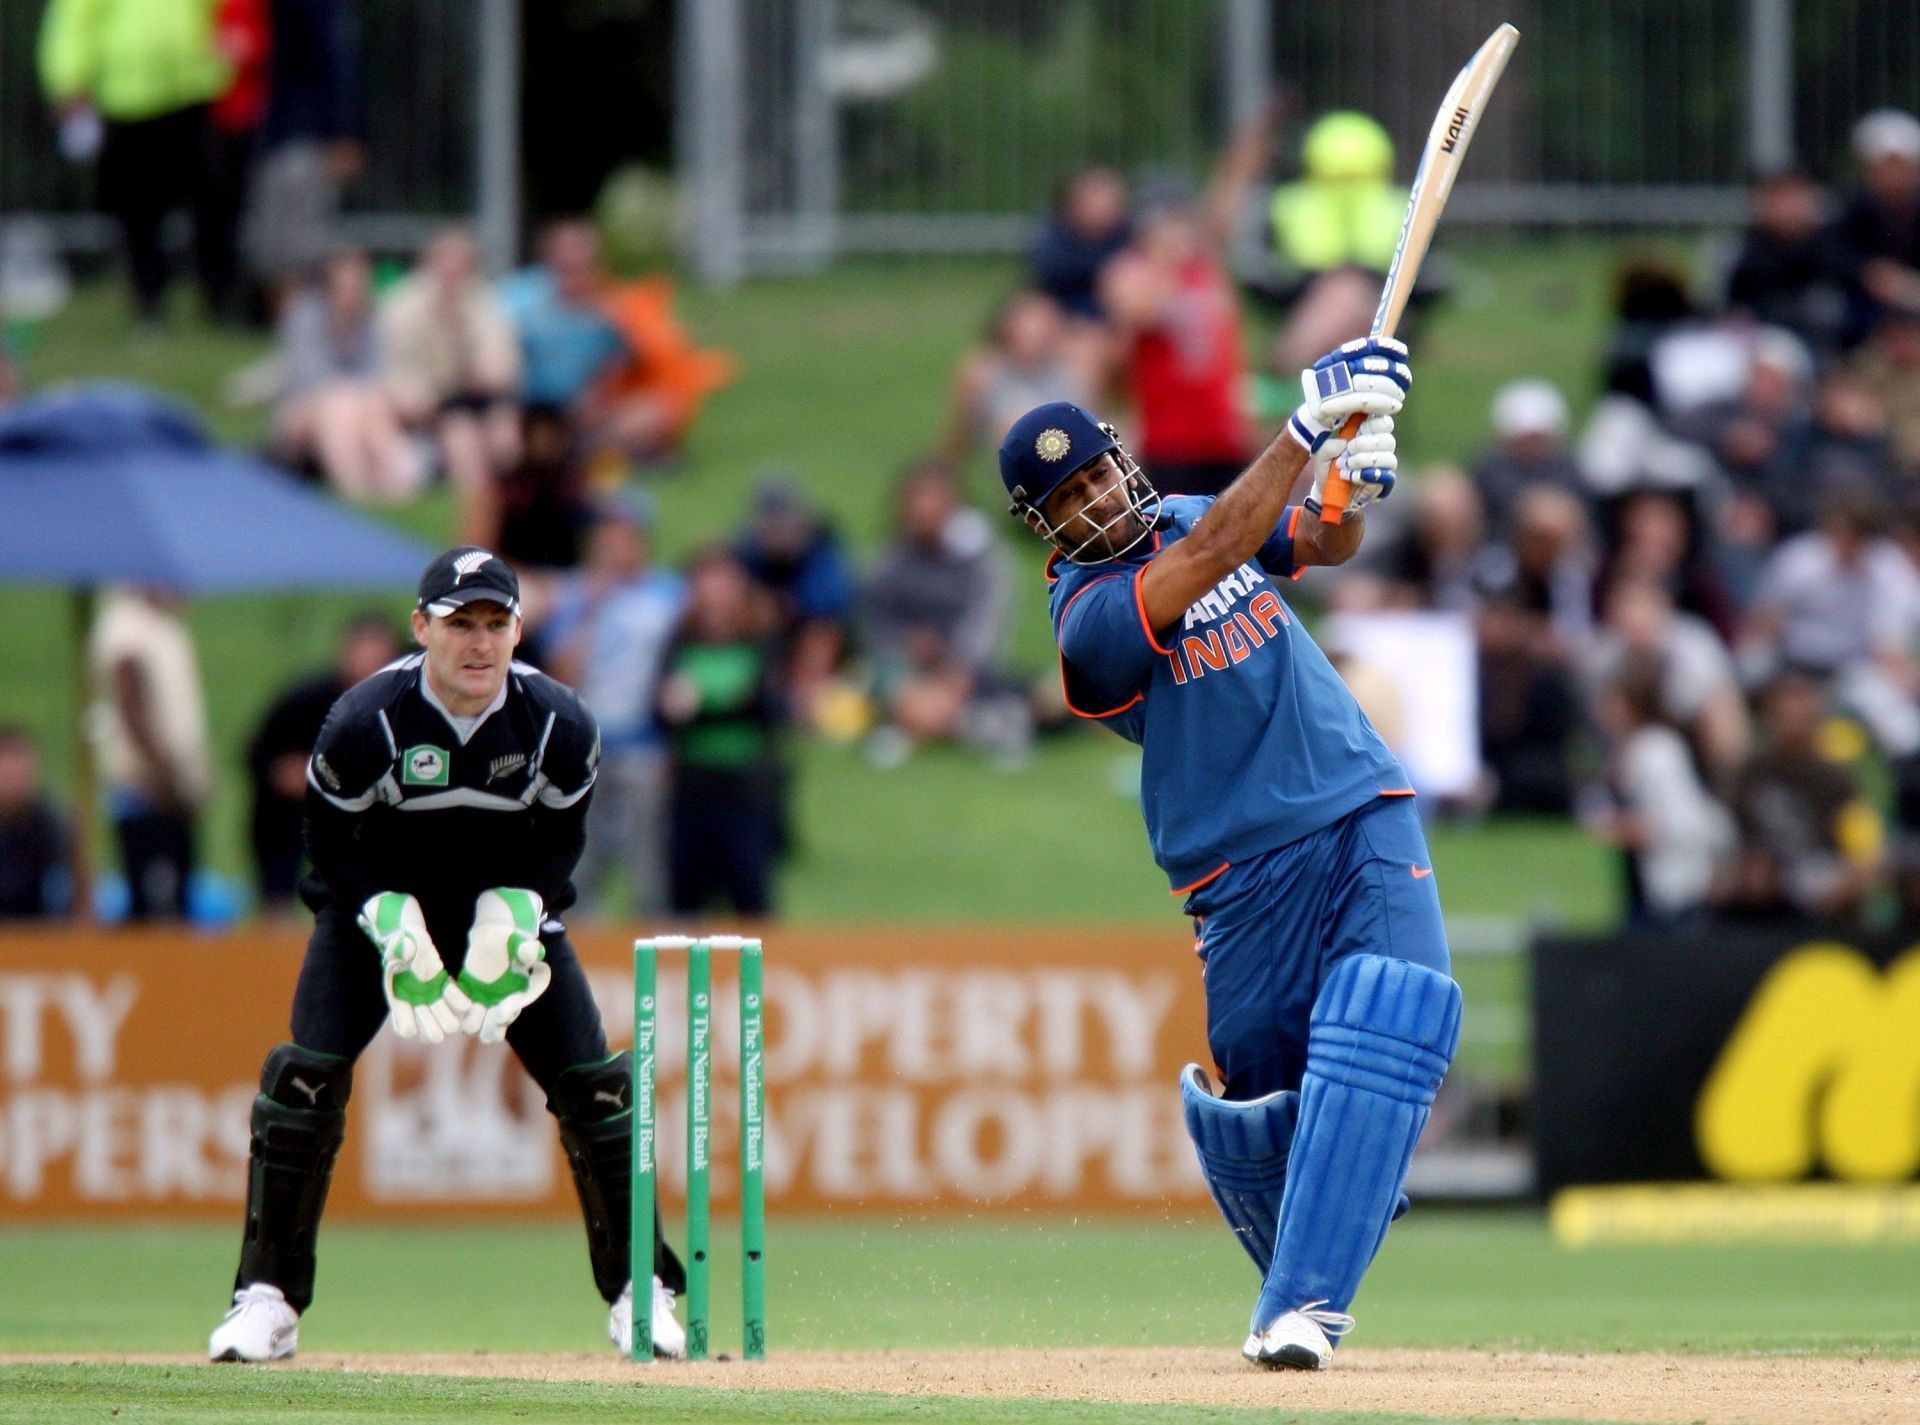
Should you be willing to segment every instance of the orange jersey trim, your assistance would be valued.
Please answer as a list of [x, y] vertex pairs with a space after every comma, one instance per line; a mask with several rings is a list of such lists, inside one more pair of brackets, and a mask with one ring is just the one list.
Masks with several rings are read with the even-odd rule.
[[1218, 868], [1186, 886], [1170, 890], [1169, 894], [1175, 896], [1185, 895], [1206, 885], [1230, 869], [1231, 862], [1223, 862]]
[[1174, 654], [1173, 650], [1162, 646], [1149, 622], [1144, 605], [1142, 582], [1148, 565], [1144, 565], [1134, 577], [1133, 588], [1134, 601], [1141, 625], [1149, 646], [1154, 652], [1170, 657]]
[[1417, 794], [1413, 788], [1400, 788], [1398, 789], [1383, 789], [1378, 792], [1379, 797], [1412, 797]]

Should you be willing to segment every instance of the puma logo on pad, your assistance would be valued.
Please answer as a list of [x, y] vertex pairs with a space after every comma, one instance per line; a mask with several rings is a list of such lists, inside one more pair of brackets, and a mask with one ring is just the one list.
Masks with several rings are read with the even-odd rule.
[[307, 1095], [312, 1105], [317, 1106], [318, 1095], [326, 1086], [324, 1080], [320, 1086], [311, 1086], [302, 1078], [295, 1076], [290, 1081], [291, 1086], [299, 1090]]

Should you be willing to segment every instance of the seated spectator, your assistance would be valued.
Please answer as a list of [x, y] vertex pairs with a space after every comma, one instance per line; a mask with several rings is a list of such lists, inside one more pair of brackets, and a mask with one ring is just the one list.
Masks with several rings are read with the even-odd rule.
[[1812, 528], [1818, 509], [1833, 498], [1852, 493], [1890, 501], [1896, 496], [1896, 482], [1888, 436], [1888, 414], [1871, 383], [1849, 367], [1834, 367], [1819, 380], [1809, 417], [1787, 430], [1779, 448], [1761, 472], [1759, 484], [1781, 539], [1801, 534]]
[[69, 831], [64, 821], [47, 798], [42, 787], [36, 746], [28, 733], [18, 726], [0, 726], [0, 920], [49, 918], [65, 914], [71, 894]]
[[1776, 677], [1761, 699], [1762, 738], [1737, 777], [1733, 802], [1740, 842], [1728, 906], [1737, 912], [1772, 915], [1788, 912], [1817, 917], [1841, 917], [1857, 913], [1881, 871], [1884, 833], [1879, 816], [1866, 801], [1852, 771], [1821, 754], [1821, 732], [1829, 710], [1819, 682], [1803, 673], [1789, 672]]
[[767, 613], [745, 568], [729, 553], [715, 548], [697, 558], [689, 569], [685, 611], [666, 657], [656, 705], [672, 751], [669, 852], [669, 908], [688, 916], [718, 907], [755, 918], [771, 912], [773, 864], [780, 845], [784, 774], [780, 740], [784, 718]]
[[1676, 608], [1704, 619], [1724, 638], [1732, 639], [1739, 616], [1713, 553], [1709, 533], [1699, 520], [1696, 491], [1643, 488], [1632, 490], [1606, 504], [1602, 513], [1604, 555], [1598, 581], [1599, 601], [1603, 606], [1613, 587], [1624, 582], [1650, 583], [1666, 592]]
[[1476, 559], [1476, 577], [1483, 590], [1499, 590], [1546, 619], [1547, 631], [1564, 654], [1572, 656], [1585, 647], [1591, 632], [1595, 581], [1594, 561], [1585, 506], [1576, 495], [1559, 486], [1539, 485], [1526, 490], [1516, 502], [1507, 544], [1485, 546]]
[[1724, 305], [1761, 323], [1790, 331], [1814, 351], [1831, 352], [1838, 344], [1847, 315], [1848, 296], [1836, 266], [1834, 250], [1825, 224], [1824, 202], [1819, 184], [1805, 167], [1789, 165], [1758, 177], [1749, 187], [1749, 222], [1728, 276]]
[[519, 352], [505, 311], [482, 280], [478, 247], [467, 229], [445, 229], [429, 244], [415, 270], [387, 295], [380, 311], [380, 340], [390, 388], [409, 422], [432, 436], [459, 503], [457, 538], [463, 543], [491, 547], [499, 541], [499, 475], [519, 457], [519, 415], [513, 398], [519, 371]]
[[404, 648], [393, 625], [383, 614], [366, 614], [349, 621], [340, 634], [333, 668], [286, 689], [268, 708], [248, 745], [247, 762], [252, 791], [250, 838], [261, 909], [276, 918], [291, 915], [303, 858], [303, 811], [308, 783], [308, 763], [326, 717], [337, 697], [402, 655]]
[[1731, 818], [1702, 782], [1685, 738], [1663, 718], [1663, 689], [1668, 676], [1659, 653], [1639, 649], [1623, 657], [1596, 690], [1595, 719], [1607, 741], [1607, 804], [1586, 814], [1589, 827], [1621, 849], [1627, 867], [1629, 922], [1672, 929], [1697, 922], [1715, 892], [1734, 841]]
[[1879, 109], [1860, 118], [1853, 131], [1853, 149], [1858, 168], [1858, 185], [1843, 205], [1830, 233], [1838, 275], [1849, 293], [1849, 314], [1841, 335], [1843, 345], [1850, 347], [1864, 339], [1880, 316], [1890, 310], [1920, 311], [1920, 120], [1898, 109]]
[[[1362, 546], [1355, 574], [1380, 581], [1378, 606], [1466, 612], [1476, 607], [1485, 559], [1485, 514], [1475, 483], [1458, 470], [1438, 468], [1425, 472], [1413, 485], [1410, 512], [1397, 527], [1389, 526], [1387, 538]], [[1362, 605], [1347, 593], [1348, 577], [1336, 582], [1343, 608]], [[1383, 525], [1393, 515], [1383, 511]]]
[[1525, 380], [1508, 383], [1496, 393], [1489, 413], [1496, 444], [1476, 464], [1472, 473], [1495, 538], [1505, 538], [1517, 500], [1525, 490], [1542, 485], [1560, 489], [1584, 498], [1585, 489], [1577, 461], [1567, 443], [1569, 413], [1565, 399], [1552, 383], [1542, 380]]
[[1482, 602], [1477, 621], [1481, 757], [1491, 780], [1490, 809], [1498, 813], [1566, 815], [1573, 807], [1572, 741], [1583, 726], [1577, 689], [1544, 617], [1510, 595], [1497, 594]]
[[555, 575], [578, 564], [593, 515], [583, 460], [576, 431], [566, 413], [558, 408], [534, 405], [521, 411], [520, 459], [500, 476], [500, 533], [494, 549], [517, 567], [528, 623], [541, 624], [552, 599]]
[[596, 232], [585, 220], [565, 219], [548, 224], [539, 238], [540, 265], [513, 273], [499, 284], [500, 296], [510, 316], [521, 356], [519, 392], [524, 401], [579, 412], [596, 388], [627, 355], [625, 344], [603, 307], [606, 283]]
[[1634, 399], [1651, 410], [1658, 407], [1650, 358], [1656, 344], [1663, 337], [1694, 321], [1696, 314], [1694, 303], [1688, 295], [1685, 275], [1669, 263], [1656, 258], [1639, 257], [1624, 264], [1615, 278], [1615, 322], [1606, 359], [1604, 390]]
[[189, 885], [195, 869], [196, 820], [212, 793], [212, 757], [200, 672], [178, 594], [162, 590], [117, 589], [103, 598], [89, 636], [87, 660], [95, 702], [89, 721], [117, 837], [132, 921], [186, 918]]
[[1581, 663], [1595, 698], [1606, 687], [1617, 684], [1627, 663], [1636, 659], [1652, 663], [1660, 673], [1654, 710], [1660, 721], [1681, 731], [1710, 781], [1724, 787], [1750, 748], [1751, 732], [1745, 700], [1729, 650], [1711, 626], [1694, 616], [1677, 612], [1665, 590], [1650, 582], [1632, 580], [1614, 585], [1602, 610], [1603, 623]]
[[1853, 497], [1834, 500], [1822, 513], [1818, 529], [1782, 544], [1766, 567], [1742, 634], [1741, 657], [1748, 683], [1768, 682], [1782, 670], [1802, 671], [1832, 685], [1843, 706], [1860, 718], [1883, 746], [1897, 757], [1920, 748], [1920, 719], [1911, 702], [1919, 682], [1912, 654], [1920, 631], [1920, 576], [1903, 547], [1879, 532], [1889, 523], [1886, 511], [1873, 501]]
[[633, 461], [658, 462], [675, 457], [708, 396], [732, 381], [738, 368], [730, 353], [697, 347], [673, 310], [674, 292], [671, 277], [655, 274], [613, 286], [606, 295], [605, 308], [626, 348], [626, 356], [585, 412], [590, 431]]
[[1033, 286], [1053, 298], [1070, 320], [1098, 329], [1107, 318], [1098, 286], [1101, 270], [1131, 239], [1130, 198], [1125, 180], [1110, 168], [1094, 165], [1077, 170], [1058, 189], [1052, 213], [1035, 240], [1030, 253]]
[[995, 314], [983, 345], [964, 359], [957, 373], [945, 449], [946, 457], [959, 467], [978, 449], [995, 450], [1012, 422], [1034, 406], [1054, 401], [1069, 401], [1085, 406], [1093, 404], [1099, 376], [1070, 341], [1061, 308], [1045, 293], [1029, 289], [1010, 296]]
[[636, 496], [613, 496], [596, 505], [583, 567], [563, 581], [542, 636], [552, 674], [575, 689], [600, 726], [602, 755], [596, 790], [589, 807], [586, 849], [572, 878], [588, 908], [606, 913], [615, 907], [607, 894], [608, 882], [625, 883], [628, 914], [653, 915], [667, 908], [667, 835], [669, 772], [666, 741], [655, 709], [662, 666], [684, 608], [685, 585], [677, 573], [652, 566], [650, 505]]
[[363, 250], [343, 248], [328, 257], [319, 286], [301, 289], [282, 307], [276, 332], [281, 395], [274, 416], [274, 443], [278, 457], [292, 465], [316, 468], [327, 484], [352, 501], [399, 503], [419, 495], [430, 473], [385, 382], [374, 315], [371, 266]]
[[[879, 760], [890, 761], [917, 743], [949, 740], [975, 731], [980, 718], [1007, 696], [1024, 706], [1024, 693], [1008, 688], [993, 668], [1004, 632], [1010, 589], [1008, 572], [985, 516], [962, 504], [955, 476], [942, 462], [927, 462], [908, 467], [898, 487], [895, 535], [866, 584], [860, 607], [860, 641], [873, 675], [874, 700], [890, 726], [872, 747]], [[1027, 729], [1015, 728], [1010, 736], [1021, 741]]]
[[1889, 311], [1877, 323], [1866, 345], [1858, 351], [1853, 365], [1860, 382], [1873, 397], [1886, 422], [1887, 450], [1903, 501], [1909, 501], [1920, 492], [1920, 313]]
[[855, 574], [835, 532], [807, 501], [796, 480], [781, 471], [763, 475], [755, 496], [751, 521], [735, 540], [732, 551], [772, 604], [784, 700], [799, 723], [811, 724], [819, 691], [844, 661], [857, 594]]

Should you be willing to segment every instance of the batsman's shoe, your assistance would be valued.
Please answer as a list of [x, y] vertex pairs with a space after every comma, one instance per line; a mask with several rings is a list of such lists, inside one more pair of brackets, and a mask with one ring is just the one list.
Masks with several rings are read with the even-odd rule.
[[[685, 1332], [674, 1315], [676, 1294], [664, 1285], [659, 1276], [652, 1278], [651, 1326], [653, 1349], [656, 1358], [680, 1359], [685, 1354]], [[610, 1307], [608, 1328], [609, 1338], [623, 1355], [630, 1355], [632, 1348], [632, 1324], [633, 1284], [628, 1282], [621, 1296]]]
[[1248, 1361], [1273, 1369], [1323, 1370], [1330, 1364], [1333, 1353], [1333, 1339], [1345, 1334], [1353, 1326], [1353, 1318], [1347, 1314], [1325, 1310], [1323, 1302], [1312, 1302], [1283, 1314], [1265, 1329], [1251, 1333], [1243, 1346], [1242, 1354]]
[[233, 1306], [212, 1333], [209, 1342], [209, 1359], [215, 1362], [264, 1362], [292, 1358], [297, 1350], [298, 1312], [288, 1304], [280, 1288], [265, 1284], [253, 1284], [236, 1291]]

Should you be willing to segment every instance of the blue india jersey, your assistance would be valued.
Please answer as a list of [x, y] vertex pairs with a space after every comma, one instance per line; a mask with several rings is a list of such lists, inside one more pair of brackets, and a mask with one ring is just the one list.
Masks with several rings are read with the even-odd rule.
[[1098, 719], [1143, 749], [1142, 806], [1154, 854], [1176, 892], [1188, 890], [1239, 860], [1291, 843], [1338, 820], [1381, 794], [1407, 794], [1406, 776], [1334, 669], [1280, 595], [1283, 583], [1294, 577], [1293, 531], [1302, 511], [1294, 506], [1253, 560], [1228, 575], [1169, 629], [1148, 628], [1138, 588], [1145, 566], [1188, 532], [1212, 502], [1210, 498], [1167, 498], [1161, 528], [1132, 555], [1092, 566], [1052, 560], [1050, 609], [1069, 705], [1081, 716]]

